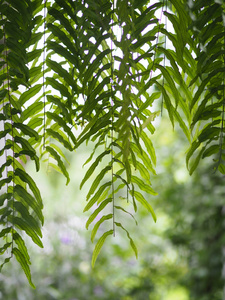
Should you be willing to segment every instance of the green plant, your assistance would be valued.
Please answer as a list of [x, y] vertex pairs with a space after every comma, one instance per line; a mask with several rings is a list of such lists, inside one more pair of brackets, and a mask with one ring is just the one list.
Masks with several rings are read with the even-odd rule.
[[[72, 152], [84, 143], [94, 143], [93, 153], [85, 163], [92, 163], [81, 183], [81, 187], [89, 180], [98, 166], [102, 168], [92, 183], [87, 196], [87, 204], [83, 211], [91, 210], [97, 205], [87, 221], [87, 229], [101, 212], [102, 216], [92, 228], [91, 240], [94, 240], [100, 226], [104, 224], [106, 230], [98, 240], [93, 254], [92, 265], [94, 265], [100, 250], [107, 237], [114, 234], [116, 230], [123, 230], [137, 257], [137, 249], [129, 232], [118, 217], [117, 211], [133, 217], [138, 202], [145, 207], [156, 222], [156, 216], [144, 193], [155, 196], [156, 192], [151, 188], [151, 176], [155, 174], [156, 154], [149, 135], [154, 133], [155, 129], [152, 123], [159, 112], [152, 108], [154, 103], [161, 101], [167, 110], [172, 126], [177, 121], [191, 144], [187, 157], [187, 164], [191, 175], [197, 166], [200, 159], [208, 156], [217, 155], [215, 168], [224, 174], [224, 3], [220, 1], [159, 1], [152, 5], [150, 1], [70, 0], [43, 1], [39, 0], [10, 0], [0, 1], [1, 21], [1, 87], [0, 96], [2, 107], [0, 116], [3, 126], [0, 137], [3, 139], [1, 175], [0, 220], [1, 228], [0, 235], [2, 239], [1, 254], [7, 253], [1, 268], [15, 254], [32, 286], [29, 266], [30, 262], [29, 255], [20, 231], [30, 236], [34, 243], [42, 247], [40, 226], [43, 222], [41, 195], [33, 179], [24, 168], [27, 160], [33, 160], [38, 171], [40, 158], [48, 162], [48, 168], [53, 168], [65, 175], [67, 185], [70, 179], [66, 166], [66, 157], [60, 146]], [[126, 202], [131, 202], [131, 211], [127, 210]], [[167, 23], [173, 27], [172, 31], [167, 28]], [[173, 46], [168, 49], [168, 42]]]

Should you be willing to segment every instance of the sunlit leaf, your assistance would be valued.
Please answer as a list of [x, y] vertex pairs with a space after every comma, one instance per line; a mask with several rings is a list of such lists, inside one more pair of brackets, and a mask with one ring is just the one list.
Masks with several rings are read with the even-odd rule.
[[31, 287], [35, 289], [35, 285], [33, 283], [31, 279], [31, 275], [29, 266], [26, 259], [25, 258], [22, 252], [15, 247], [13, 249], [13, 253], [15, 256], [17, 260], [20, 264], [31, 286]]
[[88, 202], [83, 211], [85, 212], [86, 211], [90, 209], [95, 203], [99, 201], [99, 199], [103, 196], [101, 195], [105, 193], [104, 192], [108, 193], [109, 188], [110, 190], [111, 185], [111, 181], [109, 181], [105, 183], [99, 187], [99, 188], [92, 198], [89, 199]]
[[100, 225], [107, 220], [112, 219], [113, 215], [114, 214], [110, 214], [102, 216], [100, 220], [97, 222], [96, 223], [93, 228], [91, 234], [91, 240], [93, 243], [96, 234]]
[[114, 231], [112, 230], [110, 230], [106, 232], [101, 236], [96, 244], [95, 248], [93, 252], [92, 259], [92, 267], [96, 266], [95, 265], [95, 263], [102, 247], [107, 237], [113, 234]]
[[19, 177], [22, 181], [27, 183], [28, 184], [36, 199], [41, 208], [43, 207], [41, 195], [39, 189], [38, 189], [36, 184], [33, 179], [32, 179], [30, 175], [21, 169], [19, 168], [18, 167], [15, 171], [15, 176], [19, 176]]
[[90, 197], [95, 191], [103, 178], [106, 174], [107, 172], [111, 170], [111, 166], [106, 166], [106, 167], [102, 169], [100, 173], [97, 175], [92, 184], [87, 195], [87, 201]]
[[83, 185], [88, 179], [92, 174], [96, 168], [97, 166], [104, 156], [109, 154], [110, 152], [111, 151], [107, 150], [105, 151], [98, 156], [95, 160], [95, 161], [90, 167], [86, 173], [80, 185], [80, 189], [81, 189]]
[[106, 199], [102, 202], [101, 203], [94, 211], [88, 219], [86, 223], [86, 228], [87, 230], [89, 226], [94, 220], [101, 211], [105, 208], [108, 203], [112, 202], [112, 198], [107, 198], [109, 199]]
[[126, 233], [128, 238], [129, 238], [130, 242], [130, 244], [135, 254], [136, 258], [138, 258], [138, 253], [136, 245], [135, 246], [134, 242], [129, 233], [122, 225], [121, 223], [117, 222], [115, 222], [116, 226], [117, 226], [123, 229]]
[[52, 147], [48, 146], [47, 145], [46, 149], [57, 162], [58, 165], [60, 169], [66, 178], [67, 180], [66, 184], [68, 184], [70, 180], [69, 174], [60, 156]]
[[43, 226], [44, 218], [42, 212], [42, 208], [32, 195], [26, 191], [23, 187], [19, 185], [15, 185], [14, 188], [14, 192], [18, 194], [23, 200], [30, 207], [31, 207], [38, 217], [42, 224]]
[[140, 202], [151, 214], [155, 222], [156, 222], [157, 219], [154, 211], [152, 207], [140, 192], [136, 191], [133, 192], [134, 196], [138, 202]]

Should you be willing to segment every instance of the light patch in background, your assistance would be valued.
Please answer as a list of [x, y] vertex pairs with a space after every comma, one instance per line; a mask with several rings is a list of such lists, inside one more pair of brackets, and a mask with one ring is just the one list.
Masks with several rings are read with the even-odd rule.
[[174, 177], [177, 183], [183, 183], [187, 182], [188, 178], [189, 178], [189, 174], [187, 170], [188, 169], [182, 168], [178, 169], [174, 172]]
[[190, 299], [188, 293], [186, 289], [181, 287], [176, 287], [176, 288], [168, 292], [168, 294], [165, 299], [166, 300], [188, 300]]

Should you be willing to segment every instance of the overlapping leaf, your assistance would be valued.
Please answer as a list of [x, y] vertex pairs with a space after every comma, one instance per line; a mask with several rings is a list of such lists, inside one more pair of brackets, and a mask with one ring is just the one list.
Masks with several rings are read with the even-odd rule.
[[[26, 233], [36, 244], [42, 247], [41, 236], [42, 236], [40, 227], [44, 220], [42, 212], [43, 205], [39, 189], [32, 178], [24, 169], [23, 165], [29, 159], [35, 160], [36, 169], [39, 170], [39, 158], [37, 153], [35, 147], [40, 144], [40, 137], [36, 129], [37, 126], [41, 126], [42, 122], [32, 126], [28, 125], [43, 108], [43, 103], [32, 103], [32, 99], [42, 89], [40, 84], [30, 87], [31, 82], [35, 83], [35, 73], [29, 73], [28, 63], [37, 62], [42, 50], [36, 49], [38, 41], [41, 37], [42, 33], [37, 34], [32, 32], [41, 26], [43, 17], [36, 14], [43, 8], [42, 1], [37, 0], [31, 1], [20, 1], [10, 0], [0, 4], [0, 8], [2, 15], [2, 26], [1, 28], [3, 44], [2, 43], [0, 58], [2, 62], [1, 100], [2, 130], [3, 147], [1, 150], [1, 158], [5, 157], [5, 162], [1, 167], [1, 202], [0, 200], [1, 214], [0, 222], [1, 228], [1, 237], [4, 242], [6, 236], [11, 236], [12, 243], [4, 243], [1, 251], [4, 261], [1, 265], [1, 267], [10, 260], [13, 254], [22, 267], [27, 278], [32, 287], [34, 287], [31, 279], [30, 266], [30, 258], [21, 233], [20, 232]], [[11, 256], [4, 258], [5, 249], [10, 248]], [[23, 94], [18, 90], [22, 85], [27, 89]]]
[[[223, 156], [224, 150], [224, 76], [225, 72], [224, 63], [224, 22], [223, 24], [224, 8], [221, 2], [209, 1], [204, 5], [200, 0], [190, 6], [190, 12], [193, 19], [191, 24], [193, 31], [193, 35], [197, 42], [196, 61], [197, 59], [197, 74], [189, 84], [192, 86], [199, 82], [190, 106], [193, 115], [192, 130], [195, 131], [195, 137], [193, 145], [189, 152], [189, 158], [195, 151], [199, 151], [191, 168], [190, 173], [196, 168], [201, 158], [212, 156], [216, 159], [215, 169], [219, 169], [222, 173], [224, 162]], [[205, 7], [201, 11], [200, 7]]]
[[[0, 136], [4, 141], [4, 146], [0, 153], [8, 157], [0, 169], [2, 176], [0, 183], [3, 193], [0, 197], [1, 213], [0, 222], [3, 227], [0, 234], [4, 238], [8, 233], [15, 239], [17, 247], [7, 242], [1, 249], [2, 253], [10, 247], [23, 269], [32, 287], [29, 265], [29, 256], [18, 230], [22, 230], [41, 247], [39, 223], [43, 224], [42, 203], [40, 193], [34, 181], [22, 166], [30, 159], [35, 161], [37, 171], [39, 167], [39, 151], [42, 158], [48, 156], [49, 165], [63, 174], [69, 183], [69, 174], [66, 168], [66, 157], [63, 149], [71, 151], [86, 143], [92, 144], [94, 149], [87, 161], [90, 165], [81, 183], [81, 187], [88, 181], [92, 180], [87, 197], [87, 203], [83, 211], [93, 210], [87, 222], [87, 227], [94, 223], [91, 236], [92, 242], [98, 233], [100, 225], [111, 222], [112, 229], [105, 231], [98, 240], [93, 255], [92, 264], [93, 266], [107, 237], [113, 234], [116, 226], [124, 231], [137, 257], [137, 250], [129, 233], [117, 216], [118, 211], [126, 216], [133, 215], [138, 203], [147, 209], [156, 222], [156, 217], [151, 205], [149, 195], [157, 195], [151, 185], [151, 176], [155, 175], [156, 155], [150, 136], [155, 130], [153, 122], [159, 112], [153, 109], [160, 100], [167, 109], [172, 125], [177, 121], [188, 139], [192, 143], [187, 154], [187, 163], [192, 174], [201, 158], [217, 154], [217, 167], [223, 174], [224, 170], [224, 26], [223, 21], [224, 7], [219, 1], [194, 1], [189, 15], [186, 1], [171, 0], [163, 9], [163, 2], [159, 1], [153, 4], [149, 1], [140, 1], [82, 0], [73, 1], [9, 0], [0, 4], [1, 11], [3, 15], [0, 33], [3, 42], [0, 46], [1, 57], [0, 94], [1, 108], [0, 119], [5, 127], [0, 131]], [[163, 23], [163, 14], [174, 30], [167, 30]], [[167, 49], [162, 41], [162, 34], [169, 42], [171, 49]], [[42, 16], [44, 5], [48, 11], [46, 21]], [[130, 204], [131, 211], [123, 206], [124, 200]], [[20, 86], [26, 89], [24, 93], [18, 91]], [[45, 46], [40, 46], [42, 40], [46, 41]], [[1, 266], [9, 261], [7, 256]]]

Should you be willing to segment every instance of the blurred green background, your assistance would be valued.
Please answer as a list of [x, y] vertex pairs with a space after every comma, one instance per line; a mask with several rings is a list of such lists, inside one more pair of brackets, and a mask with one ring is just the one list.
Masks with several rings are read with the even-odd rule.
[[[167, 120], [161, 120], [158, 132], [153, 139], [158, 159], [157, 174], [152, 180], [153, 187], [160, 195], [148, 199], [155, 211], [158, 219], [156, 225], [149, 214], [140, 207], [136, 216], [138, 227], [131, 218], [127, 217], [127, 227], [138, 248], [139, 256], [137, 261], [126, 237], [117, 231], [116, 237], [106, 241], [99, 256], [94, 269], [91, 268], [91, 258], [94, 247], [90, 240], [90, 231], [86, 230], [85, 223], [90, 213], [82, 213], [85, 204], [86, 186], [80, 191], [79, 186], [86, 169], [81, 167], [91, 152], [91, 145], [78, 151], [69, 158], [71, 162], [69, 169], [71, 180], [69, 186], [65, 186], [65, 178], [54, 172], [46, 172], [46, 163], [40, 173], [33, 175], [42, 193], [44, 205], [45, 224], [43, 230], [43, 237], [44, 249], [39, 249], [27, 239], [27, 245], [30, 250], [32, 264], [31, 269], [33, 281], [36, 286], [36, 291], [30, 287], [24, 274], [15, 260], [4, 267], [0, 277], [0, 299], [9, 300], [75, 300], [120, 299], [124, 300], [137, 299], [168, 300], [223, 300], [224, 278], [225, 274], [224, 259], [225, 246], [224, 199], [224, 177], [218, 173], [213, 173], [212, 166], [212, 161], [203, 160], [195, 173], [190, 177], [185, 165], [185, 155], [188, 145], [179, 130], [173, 131]], [[32, 171], [31, 164], [28, 169]]]

